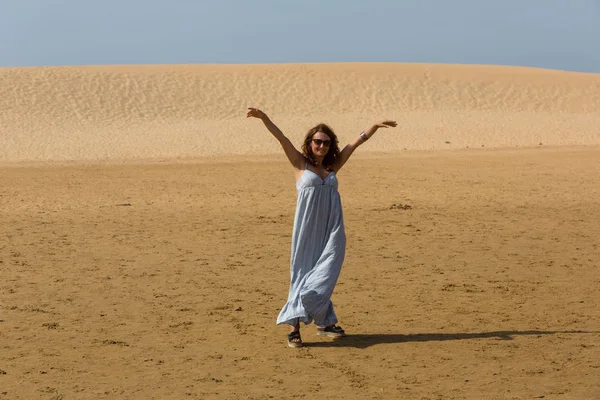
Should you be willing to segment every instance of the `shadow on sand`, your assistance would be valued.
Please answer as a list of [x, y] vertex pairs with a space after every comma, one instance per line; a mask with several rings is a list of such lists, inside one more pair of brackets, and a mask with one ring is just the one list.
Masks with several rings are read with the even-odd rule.
[[499, 331], [475, 333], [435, 333], [413, 334], [355, 334], [330, 341], [304, 343], [304, 347], [352, 347], [364, 349], [374, 345], [381, 344], [416, 342], [445, 341], [479, 339], [513, 340], [513, 336], [537, 336], [557, 334], [591, 334], [600, 332], [578, 331], [544, 331], [533, 330], [529, 331]]

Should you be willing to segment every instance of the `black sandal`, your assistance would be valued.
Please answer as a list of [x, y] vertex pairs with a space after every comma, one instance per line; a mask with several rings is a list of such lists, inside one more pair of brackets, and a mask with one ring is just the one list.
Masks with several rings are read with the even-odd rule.
[[288, 334], [288, 346], [291, 348], [298, 348], [303, 346], [302, 340], [301, 338], [300, 331], [293, 331]]
[[339, 326], [331, 325], [326, 327], [317, 329], [317, 335], [322, 336], [327, 336], [337, 338], [346, 336], [345, 331]]

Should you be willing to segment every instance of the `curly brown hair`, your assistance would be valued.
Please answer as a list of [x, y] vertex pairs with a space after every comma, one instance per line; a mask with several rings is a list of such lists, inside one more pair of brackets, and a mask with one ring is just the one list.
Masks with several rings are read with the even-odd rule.
[[309, 130], [306, 135], [302, 147], [303, 156], [304, 155], [312, 165], [316, 165], [316, 158], [312, 152], [311, 143], [313, 137], [317, 132], [321, 132], [329, 136], [331, 143], [329, 147], [328, 152], [324, 158], [322, 164], [326, 170], [331, 171], [335, 162], [340, 154], [337, 137], [333, 131], [328, 125], [321, 123]]

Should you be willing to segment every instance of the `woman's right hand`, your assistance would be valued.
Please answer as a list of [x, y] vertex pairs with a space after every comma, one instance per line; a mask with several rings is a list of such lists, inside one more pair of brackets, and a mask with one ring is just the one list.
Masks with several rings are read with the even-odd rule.
[[251, 117], [258, 118], [262, 120], [266, 119], [267, 117], [265, 113], [260, 110], [256, 108], [248, 108], [247, 117], [247, 118]]

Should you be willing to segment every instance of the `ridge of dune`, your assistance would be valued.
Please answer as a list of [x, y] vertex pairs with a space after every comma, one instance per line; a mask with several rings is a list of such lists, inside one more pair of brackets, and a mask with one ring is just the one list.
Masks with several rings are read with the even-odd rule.
[[472, 147], [504, 147], [548, 145], [600, 145], [600, 74], [579, 73], [519, 67], [388, 63], [342, 63], [335, 64], [211, 65], [164, 65], [0, 68], [0, 162], [173, 158], [274, 153], [280, 150], [259, 121], [244, 119], [246, 107], [253, 106], [263, 109], [295, 143], [299, 144], [305, 132], [320, 121], [330, 124], [344, 143], [377, 119], [394, 118], [400, 126], [364, 146], [371, 151], [395, 151], [405, 149], [442, 149]]

